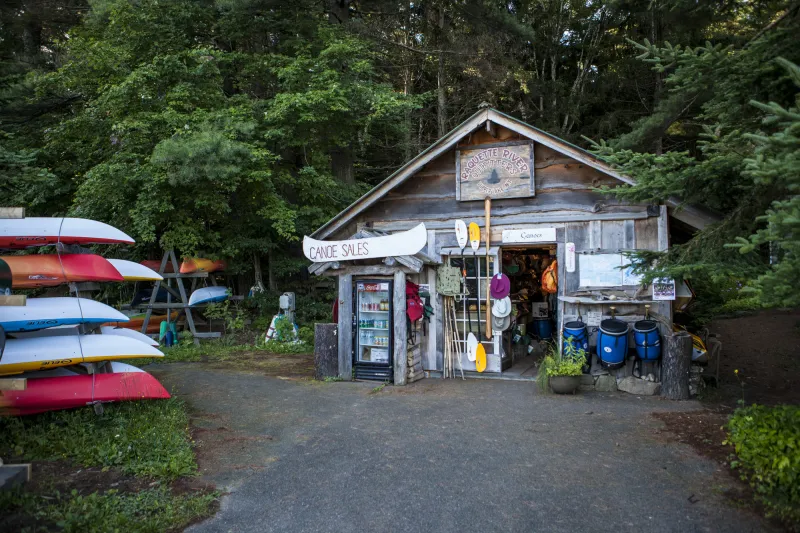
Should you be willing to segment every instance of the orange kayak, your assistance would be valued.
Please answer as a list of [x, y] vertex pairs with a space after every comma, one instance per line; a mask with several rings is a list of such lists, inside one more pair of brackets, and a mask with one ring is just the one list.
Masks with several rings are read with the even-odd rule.
[[[144, 314], [132, 316], [128, 322], [109, 322], [102, 325], [106, 326], [113, 326], [140, 331], [144, 322]], [[160, 323], [165, 320], [167, 320], [167, 315], [152, 315], [148, 324], [148, 328], [146, 333], [157, 333], [160, 329]], [[175, 321], [179, 314], [178, 310], [170, 313], [170, 320]]]
[[184, 258], [180, 266], [180, 274], [186, 274], [198, 272], [211, 272], [222, 271], [226, 269], [227, 265], [224, 260], [212, 260], [200, 258]]
[[39, 254], [37, 255], [11, 256], [2, 256], [0, 259], [6, 262], [11, 270], [13, 288], [23, 288], [50, 287], [69, 282], [120, 282], [125, 280], [109, 261], [98, 255], [88, 254]]

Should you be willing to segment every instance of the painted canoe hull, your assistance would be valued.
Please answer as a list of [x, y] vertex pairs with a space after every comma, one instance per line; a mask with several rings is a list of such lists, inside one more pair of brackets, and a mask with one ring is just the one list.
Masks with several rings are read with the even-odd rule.
[[212, 287], [206, 287], [195, 290], [191, 295], [189, 299], [189, 305], [191, 306], [209, 303], [221, 302], [228, 298], [228, 289], [225, 287], [218, 287], [214, 286]]
[[136, 262], [118, 259], [108, 259], [108, 262], [118, 271], [125, 281], [156, 281], [163, 280], [163, 277], [154, 270]]
[[[103, 324], [103, 326], [109, 326], [141, 331], [144, 321], [145, 314], [131, 316], [128, 321], [122, 322], [111, 322]], [[160, 328], [161, 321], [167, 320], [167, 315], [152, 315], [148, 326], [147, 333], [158, 333]], [[177, 311], [170, 312], [170, 320], [174, 321], [178, 318], [179, 312]]]
[[[142, 260], [140, 264], [149, 268], [158, 273], [161, 264], [161, 260]], [[165, 273], [174, 273], [174, 268], [171, 261], [168, 261], [165, 268]]]
[[56, 218], [33, 217], [18, 219], [0, 219], [0, 248], [11, 249], [22, 249], [30, 247], [56, 244], [60, 242], [64, 244], [133, 244], [134, 240], [126, 234], [110, 225], [92, 220], [77, 218]]
[[305, 257], [314, 263], [344, 260], [354, 260], [397, 256], [414, 255], [422, 250], [427, 242], [427, 231], [425, 225], [422, 223], [409, 230], [383, 236], [339, 241], [320, 241], [305, 235], [303, 242], [303, 249]]
[[[9, 333], [10, 336], [16, 339], [51, 337], [79, 335], [82, 334], [78, 326], [61, 326], [37, 331], [28, 331]], [[152, 338], [135, 330], [126, 328], [107, 326], [101, 326], [94, 331], [103, 335], [127, 337], [134, 339], [154, 347], [158, 347], [160, 343]]]
[[96, 402], [104, 403], [150, 399], [167, 399], [171, 396], [152, 375], [133, 366], [113, 361], [94, 375], [83, 374], [62, 369], [23, 375], [28, 378], [26, 391], [4, 391], [0, 397], [0, 416], [30, 415], [50, 411], [81, 407]]
[[227, 263], [223, 260], [212, 260], [200, 258], [184, 258], [180, 266], [180, 273], [185, 274], [200, 272], [213, 272], [222, 271], [227, 268]]
[[0, 258], [8, 264], [12, 273], [12, 286], [19, 289], [24, 288], [49, 287], [55, 286], [70, 282], [121, 282], [125, 279], [110, 262], [101, 256], [92, 254], [39, 254], [20, 256], [4, 256]]
[[128, 319], [124, 314], [100, 302], [82, 298], [28, 298], [26, 306], [0, 306], [0, 325], [9, 333], [21, 331], [32, 331], [59, 326], [68, 325], [103, 323], [114, 320], [123, 322]]
[[8, 339], [0, 361], [0, 375], [10, 375], [30, 371], [38, 371], [84, 363], [139, 358], [163, 357], [163, 353], [152, 346], [131, 338], [107, 335], [70, 335], [65, 336], [48, 336], [18, 339]]

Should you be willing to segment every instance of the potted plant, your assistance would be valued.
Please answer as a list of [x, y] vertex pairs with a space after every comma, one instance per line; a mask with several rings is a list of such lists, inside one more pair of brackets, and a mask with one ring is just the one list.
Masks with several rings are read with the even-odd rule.
[[567, 341], [564, 348], [560, 353], [555, 344], [549, 345], [546, 355], [539, 367], [537, 382], [541, 390], [545, 391], [549, 389], [558, 394], [574, 394], [580, 385], [581, 374], [586, 361], [586, 351], [574, 345], [571, 341]]

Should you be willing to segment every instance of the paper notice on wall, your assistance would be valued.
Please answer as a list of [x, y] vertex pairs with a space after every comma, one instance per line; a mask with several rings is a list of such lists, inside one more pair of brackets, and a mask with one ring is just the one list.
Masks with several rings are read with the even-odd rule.
[[579, 259], [580, 263], [580, 287], [613, 287], [622, 285], [622, 271], [620, 268], [623, 263], [621, 254], [581, 254]]
[[570, 273], [574, 273], [576, 266], [576, 259], [575, 255], [576, 248], [574, 243], [570, 242], [565, 244], [566, 252], [565, 262], [566, 266], [566, 271]]
[[602, 314], [600, 310], [590, 310], [587, 314], [586, 322], [587, 326], [591, 326], [596, 327], [600, 325], [601, 319]]
[[653, 289], [653, 300], [658, 301], [671, 301], [676, 299], [676, 288], [674, 279], [659, 278], [654, 280], [652, 285]]

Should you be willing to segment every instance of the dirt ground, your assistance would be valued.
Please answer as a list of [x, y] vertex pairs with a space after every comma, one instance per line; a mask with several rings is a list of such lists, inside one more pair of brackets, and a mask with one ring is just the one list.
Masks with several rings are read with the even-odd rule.
[[653, 413], [654, 417], [666, 424], [661, 436], [666, 440], [688, 444], [702, 455], [718, 463], [734, 483], [724, 494], [735, 503], [751, 507], [761, 513], [761, 508], [754, 506], [752, 491], [728, 466], [733, 451], [731, 446], [722, 444], [726, 437], [724, 427], [730, 415], [742, 400], [746, 404], [758, 403], [768, 405], [800, 403], [800, 310], [787, 311], [766, 311], [752, 316], [717, 319], [711, 324], [710, 331], [718, 335], [724, 345], [720, 365], [720, 388], [708, 387], [699, 395], [704, 409], [686, 412], [669, 412]]

